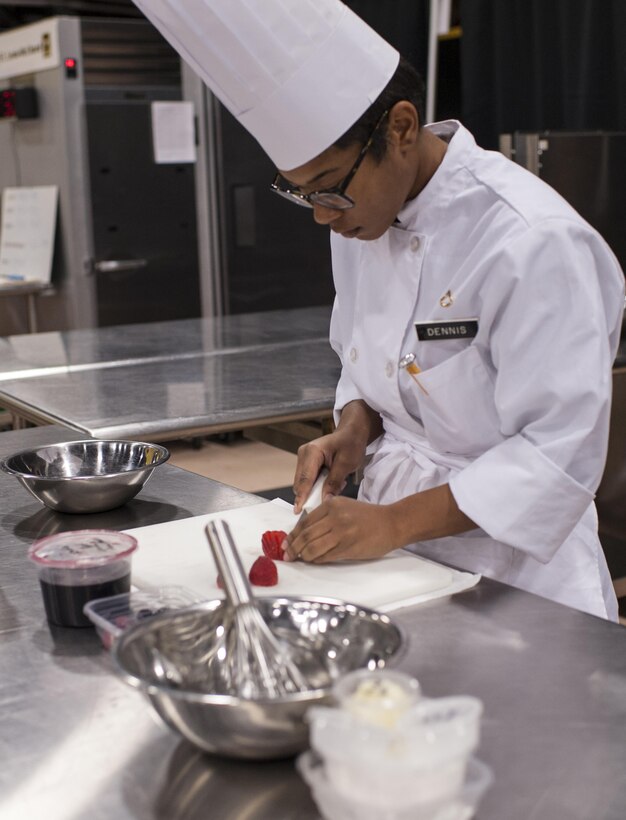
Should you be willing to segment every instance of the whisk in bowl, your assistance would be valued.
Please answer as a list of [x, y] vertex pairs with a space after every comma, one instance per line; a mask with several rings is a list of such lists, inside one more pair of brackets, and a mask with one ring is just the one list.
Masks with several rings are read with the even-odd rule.
[[256, 603], [227, 522], [219, 520], [208, 522], [205, 530], [213, 556], [222, 579], [227, 601], [232, 611], [232, 617], [227, 625], [223, 645], [226, 649], [223, 663], [228, 667], [225, 673], [238, 697], [252, 700], [268, 698], [279, 698], [287, 694], [306, 691], [311, 688], [297, 666], [290, 647], [276, 638], [267, 625]]

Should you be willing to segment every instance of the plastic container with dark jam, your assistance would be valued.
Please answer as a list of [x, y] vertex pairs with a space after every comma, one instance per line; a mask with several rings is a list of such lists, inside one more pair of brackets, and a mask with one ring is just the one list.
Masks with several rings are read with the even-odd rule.
[[75, 627], [89, 627], [93, 624], [83, 611], [84, 605], [89, 601], [130, 591], [132, 554], [138, 545], [136, 539], [124, 533], [107, 530], [81, 530], [52, 535], [35, 542], [29, 550], [29, 558], [37, 565], [46, 615], [49, 622], [58, 626]]

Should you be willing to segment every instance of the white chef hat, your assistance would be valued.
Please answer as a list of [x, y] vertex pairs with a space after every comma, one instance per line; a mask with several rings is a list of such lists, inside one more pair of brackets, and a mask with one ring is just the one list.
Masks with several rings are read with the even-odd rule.
[[278, 168], [290, 170], [312, 159], [331, 145], [358, 120], [384, 88], [396, 69], [399, 59], [399, 53], [339, 0], [133, 0], [138, 7], [231, 112], [256, 139]]

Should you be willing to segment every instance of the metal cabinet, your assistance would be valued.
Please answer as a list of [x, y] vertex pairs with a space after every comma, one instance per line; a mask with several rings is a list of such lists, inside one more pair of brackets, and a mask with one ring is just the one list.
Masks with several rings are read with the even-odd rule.
[[[39, 116], [33, 120], [0, 122], [0, 189], [9, 186], [57, 185], [59, 192], [59, 217], [52, 276], [53, 293], [37, 300], [38, 330], [54, 330], [193, 317], [201, 314], [193, 165], [157, 165], [152, 157], [151, 102], [182, 100], [180, 57], [147, 21], [54, 17], [41, 23], [49, 28], [49, 40], [58, 43], [59, 61], [52, 67], [8, 79], [12, 87], [34, 86], [39, 100]], [[27, 331], [26, 320], [9, 307], [0, 304], [0, 336]]]

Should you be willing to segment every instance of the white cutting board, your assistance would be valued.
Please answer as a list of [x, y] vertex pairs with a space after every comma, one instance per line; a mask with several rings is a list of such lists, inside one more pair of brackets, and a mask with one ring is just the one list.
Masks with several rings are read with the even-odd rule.
[[[216, 585], [217, 571], [204, 531], [207, 521], [219, 518], [228, 522], [246, 571], [262, 552], [261, 536], [267, 529], [291, 531], [297, 520], [291, 505], [277, 499], [272, 502], [128, 530], [138, 541], [138, 551], [133, 555], [132, 578], [134, 586], [146, 589], [172, 584], [186, 587], [202, 599], [222, 598], [224, 594]], [[381, 611], [388, 611], [468, 589], [477, 583], [481, 576], [458, 571], [418, 557], [402, 549], [376, 560], [317, 565], [301, 562], [277, 562], [279, 581], [274, 587], [252, 587], [257, 595], [322, 596], [362, 605]]]

